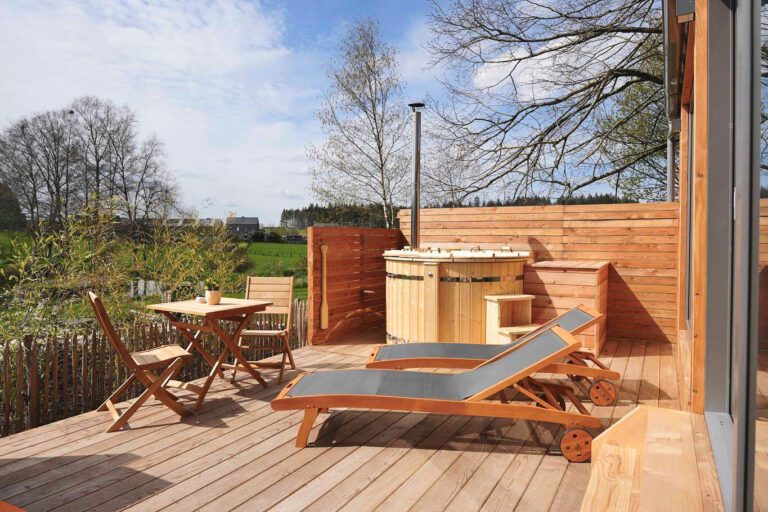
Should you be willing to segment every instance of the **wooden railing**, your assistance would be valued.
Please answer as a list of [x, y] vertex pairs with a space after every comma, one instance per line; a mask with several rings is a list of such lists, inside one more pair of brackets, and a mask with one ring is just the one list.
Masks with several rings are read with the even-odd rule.
[[[0, 435], [5, 436], [60, 419], [94, 410], [127, 378], [127, 369], [99, 329], [86, 332], [65, 334], [61, 336], [41, 339], [30, 335], [20, 342], [6, 340], [0, 353], [0, 393], [2, 400], [0, 415]], [[121, 329], [121, 336], [130, 351], [140, 351], [173, 342], [186, 346], [185, 340], [175, 331], [169, 332], [165, 323], [129, 327]], [[307, 301], [296, 299], [294, 307], [291, 347], [296, 348], [307, 345]], [[193, 380], [207, 375], [210, 368], [198, 353], [194, 352], [193, 362], [185, 366], [180, 375], [181, 380]], [[218, 342], [206, 336], [202, 341], [208, 351], [217, 355], [221, 349]], [[263, 315], [267, 328], [278, 328], [280, 317], [276, 315]], [[135, 384], [127, 398], [138, 396], [142, 389]], [[271, 355], [262, 351], [260, 355], [267, 358]]]

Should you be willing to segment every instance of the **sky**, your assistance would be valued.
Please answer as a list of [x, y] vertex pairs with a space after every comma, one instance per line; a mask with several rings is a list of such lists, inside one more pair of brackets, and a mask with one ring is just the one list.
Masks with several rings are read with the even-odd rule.
[[268, 225], [278, 224], [282, 209], [305, 206], [314, 200], [310, 190], [311, 174], [306, 145], [324, 141], [314, 116], [327, 85], [326, 70], [346, 26], [358, 17], [371, 16], [379, 20], [385, 41], [399, 49], [400, 69], [406, 84], [406, 101], [441, 94], [437, 72], [429, 66], [430, 57], [424, 47], [430, 36], [427, 25], [430, 8], [427, 0], [213, 0], [209, 1], [121, 0], [66, 0], [46, 1], [0, 0], [0, 130], [21, 117], [46, 110], [63, 108], [78, 96], [93, 95], [130, 107], [137, 115], [143, 136], [155, 134], [164, 142], [168, 166], [180, 185], [184, 204], [196, 210], [201, 217], [256, 216]]

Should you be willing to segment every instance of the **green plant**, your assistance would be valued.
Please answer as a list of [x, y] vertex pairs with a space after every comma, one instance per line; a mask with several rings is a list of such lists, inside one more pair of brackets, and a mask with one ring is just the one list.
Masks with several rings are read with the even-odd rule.
[[[113, 209], [102, 207], [90, 208], [70, 217], [62, 226], [41, 225], [27, 236], [2, 239], [4, 266], [0, 271], [0, 348], [9, 340], [18, 340], [29, 334], [44, 336], [79, 326], [84, 322], [94, 323], [93, 314], [85, 299], [86, 291], [93, 291], [101, 296], [114, 322], [124, 324], [146, 319], [157, 320], [156, 316], [145, 311], [143, 300], [159, 301], [184, 299], [199, 295], [203, 287], [235, 294], [241, 292], [245, 281], [236, 271], [246, 260], [245, 253], [247, 246], [229, 239], [224, 223], [212, 226], [192, 222], [180, 225], [157, 220], [145, 226], [141, 232], [128, 234], [120, 230]], [[144, 290], [151, 289], [152, 297], [135, 298], [140, 281], [144, 282]]]
[[0, 331], [11, 339], [19, 339], [28, 333], [49, 334], [75, 320], [81, 319], [87, 311], [83, 309], [85, 292], [91, 290], [104, 297], [112, 313], [124, 313], [130, 278], [124, 255], [125, 247], [120, 244], [114, 232], [114, 215], [111, 209], [87, 208], [68, 220], [64, 227], [58, 228], [40, 224], [29, 241], [22, 243], [13, 242], [6, 269], [0, 271], [7, 284], [0, 292]]
[[183, 227], [159, 222], [153, 229], [150, 237], [138, 251], [143, 257], [138, 269], [140, 273], [156, 283], [163, 293], [172, 298], [187, 296], [190, 288], [199, 290], [206, 284], [200, 281], [201, 276], [216, 283], [222, 291], [237, 292], [243, 284], [236, 270], [245, 261], [245, 248], [228, 236], [225, 224], [211, 226], [194, 223]]

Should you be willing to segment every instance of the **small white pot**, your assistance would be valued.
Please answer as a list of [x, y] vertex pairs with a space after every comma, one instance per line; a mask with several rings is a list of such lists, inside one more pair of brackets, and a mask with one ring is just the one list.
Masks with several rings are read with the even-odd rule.
[[217, 305], [220, 303], [222, 296], [222, 292], [219, 290], [205, 290], [205, 296], [206, 302], [210, 305]]

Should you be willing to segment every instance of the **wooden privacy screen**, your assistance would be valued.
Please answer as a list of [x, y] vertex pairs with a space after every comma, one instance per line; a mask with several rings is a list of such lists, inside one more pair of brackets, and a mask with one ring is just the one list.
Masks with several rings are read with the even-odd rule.
[[[321, 344], [361, 330], [382, 329], [381, 342], [384, 342], [386, 273], [383, 251], [387, 249], [398, 249], [403, 247], [404, 239], [399, 229], [336, 227], [313, 227], [308, 229], [309, 326], [309, 339], [311, 344]], [[323, 296], [327, 310], [327, 328], [321, 328]], [[326, 289], [323, 294], [323, 245], [325, 254]]]
[[[515, 249], [533, 251], [536, 260], [605, 260], [611, 263], [609, 271], [607, 335], [608, 339], [624, 339], [674, 342], [676, 338], [676, 300], [678, 213], [678, 203], [637, 204], [427, 209], [421, 211], [421, 246], [450, 248], [478, 246], [485, 248], [511, 247]], [[401, 210], [399, 214], [402, 232], [410, 232], [410, 210]]]

